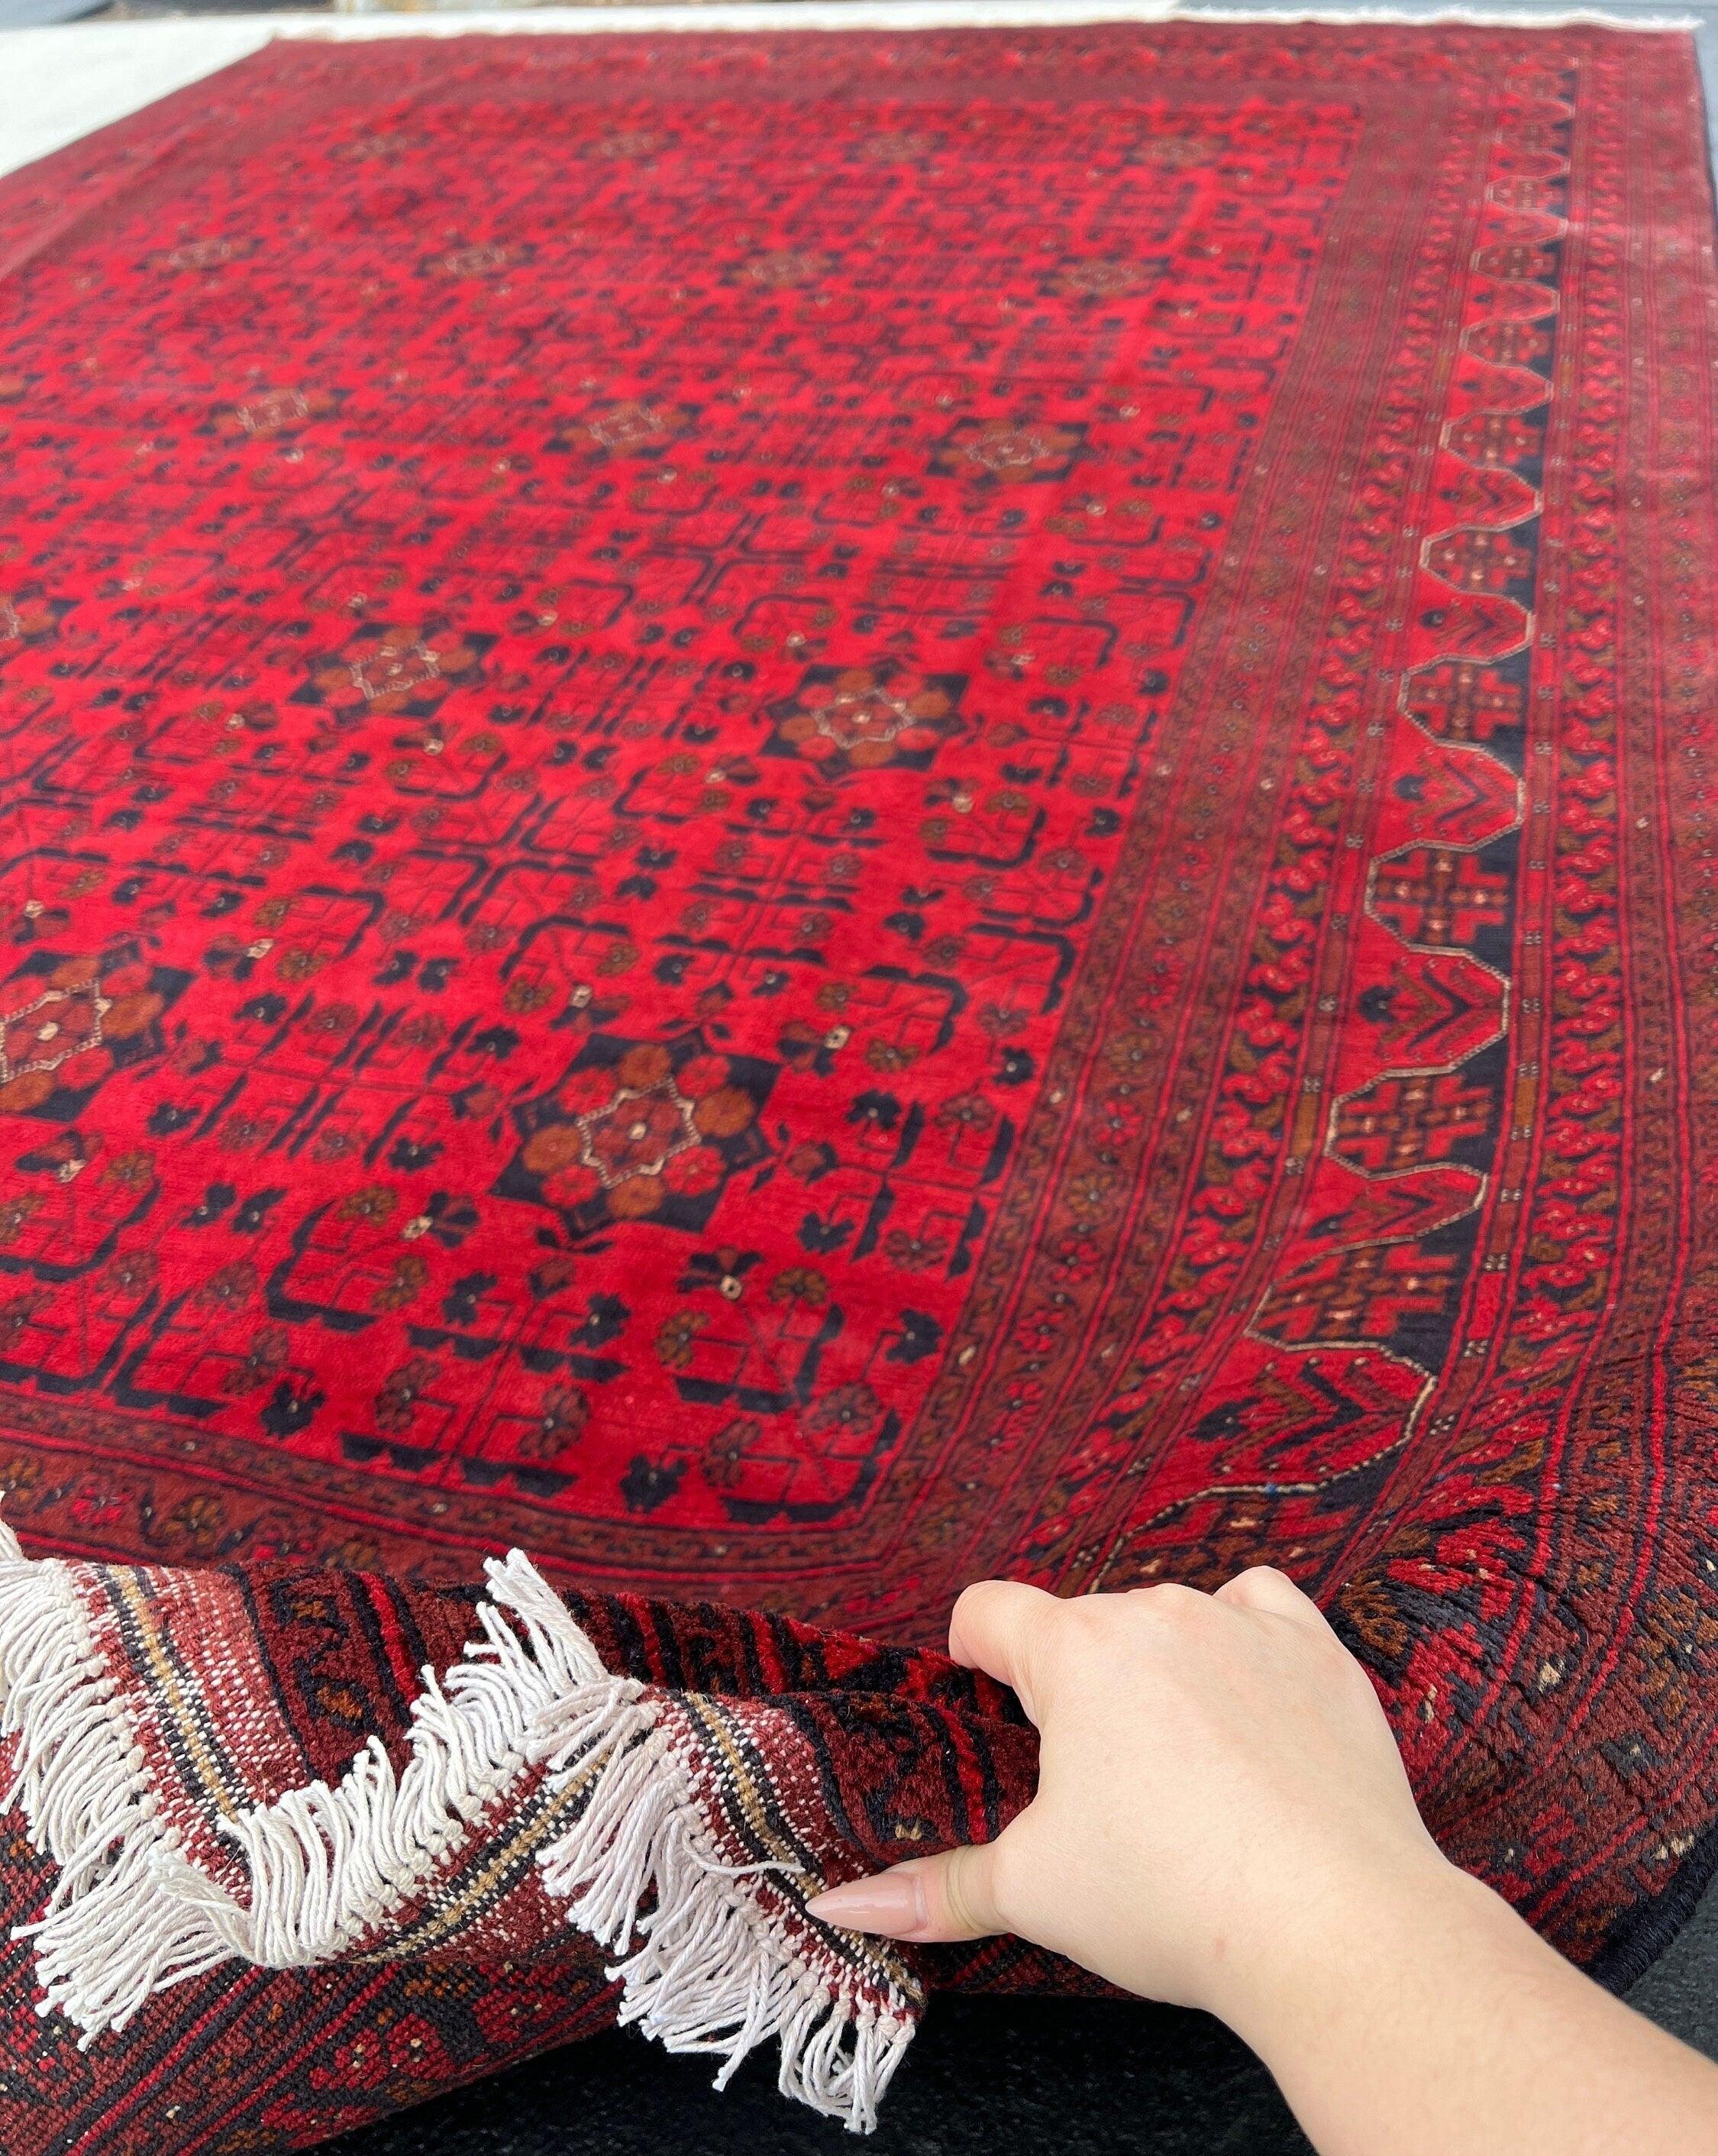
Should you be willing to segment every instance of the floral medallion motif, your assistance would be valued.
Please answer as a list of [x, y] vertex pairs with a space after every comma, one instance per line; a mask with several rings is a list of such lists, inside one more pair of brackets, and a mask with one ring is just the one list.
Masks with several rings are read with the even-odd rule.
[[795, 694], [772, 708], [773, 730], [767, 747], [769, 752], [794, 756], [817, 766], [825, 778], [847, 777], [890, 765], [920, 770], [928, 767], [941, 743], [963, 730], [957, 706], [967, 685], [963, 675], [921, 675], [887, 660], [841, 668], [824, 665], [808, 669]]
[[3, 665], [8, 648], [48, 640], [56, 634], [60, 622], [71, 609], [71, 602], [49, 598], [38, 585], [0, 591], [0, 665]]
[[32, 1114], [61, 1122], [74, 1118], [114, 1069], [161, 1050], [161, 1017], [188, 983], [188, 975], [145, 964], [136, 945], [128, 943], [101, 957], [38, 952], [0, 988], [0, 1114]]
[[694, 405], [640, 397], [605, 400], [596, 406], [576, 425], [556, 435], [549, 446], [560, 451], [598, 452], [615, 459], [657, 459], [690, 435], [698, 423], [699, 408]]
[[236, 439], [268, 439], [296, 434], [317, 421], [339, 411], [342, 394], [319, 388], [283, 387], [261, 390], [222, 410], [213, 421], [215, 433]]
[[931, 468], [936, 474], [991, 485], [1059, 481], [1068, 477], [1080, 454], [1086, 431], [1084, 424], [1054, 423], [1038, 418], [967, 418], [958, 423], [934, 453]]
[[356, 716], [367, 713], [425, 718], [433, 714], [453, 689], [472, 686], [481, 678], [483, 656], [496, 639], [491, 635], [471, 635], [439, 621], [417, 625], [367, 622], [356, 629], [344, 646], [314, 665], [310, 680], [295, 692], [291, 701], [321, 706]]
[[697, 1035], [670, 1044], [628, 1041], [597, 1034], [555, 1093], [519, 1111], [521, 1145], [495, 1187], [500, 1195], [529, 1199], [560, 1213], [573, 1234], [585, 1234], [606, 1221], [650, 1220], [689, 1231], [703, 1227], [724, 1184], [736, 1170], [763, 1157], [756, 1123], [775, 1075], [772, 1065], [711, 1050]]

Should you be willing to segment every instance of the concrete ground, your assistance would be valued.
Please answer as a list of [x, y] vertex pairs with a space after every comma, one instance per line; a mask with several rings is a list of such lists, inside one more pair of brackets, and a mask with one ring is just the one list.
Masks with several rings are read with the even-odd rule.
[[[992, 2156], [999, 2144], [1055, 2148], [1060, 2156], [1305, 2156], [1308, 2149], [1264, 2071], [1241, 2045], [1206, 2017], [1151, 2007], [938, 1999], [890, 2095], [874, 2156]], [[613, 2034], [343, 2139], [341, 2156], [659, 2156], [664, 2147], [766, 2156], [836, 2156], [839, 2130], [781, 2099], [769, 2061], [756, 2058], [721, 2097], [709, 2092], [707, 2062], [670, 2057], [636, 2035]], [[0, 172], [233, 59], [261, 41], [265, 0], [0, 0]], [[1718, 1889], [1629, 1996], [1649, 2017], [1718, 2059]], [[1607, 0], [1608, 14], [1695, 18], [1710, 105], [1718, 114], [1718, 0]], [[1530, 18], [1567, 12], [1552, 0], [1478, 0], [1486, 10]], [[1393, 0], [1395, 14], [1428, 17], [1444, 11], [1438, 0]], [[1222, 12], [1225, 0], [1177, 0], [1174, 13]], [[1253, 13], [1302, 13], [1293, 0], [1253, 0]], [[100, 11], [101, 18], [52, 31], [14, 27], [61, 23]], [[408, 32], [409, 18], [374, 27]], [[136, 18], [228, 18], [155, 23]], [[1089, 0], [1069, 13], [1103, 13]]]

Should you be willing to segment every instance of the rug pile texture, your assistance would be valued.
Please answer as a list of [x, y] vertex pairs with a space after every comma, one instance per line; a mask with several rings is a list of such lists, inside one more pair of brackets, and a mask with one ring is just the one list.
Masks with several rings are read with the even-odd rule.
[[0, 184], [0, 1663], [13, 1804], [0, 1823], [0, 2145], [18, 2156], [240, 2156], [301, 2146], [619, 2016], [728, 2060], [778, 2043], [784, 2090], [864, 2127], [936, 1984], [1077, 1989], [1085, 1979], [1013, 1942], [898, 1954], [810, 1922], [819, 1886], [997, 1827], [1032, 1792], [1034, 1740], [1010, 1699], [932, 1652], [964, 1581], [1004, 1573], [1070, 1594], [1280, 1563], [1319, 1596], [1376, 1678], [1433, 1831], [1582, 1964], [1623, 1980], [1669, 1936], [1718, 1862], [1718, 925], [1714, 228], [1690, 40], [1607, 28], [1180, 24], [285, 44]]

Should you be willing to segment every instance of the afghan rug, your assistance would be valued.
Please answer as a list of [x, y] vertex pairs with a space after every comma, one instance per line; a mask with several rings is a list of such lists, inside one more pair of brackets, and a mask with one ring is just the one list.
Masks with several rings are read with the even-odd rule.
[[1571, 1957], [1615, 1981], [1645, 1965], [1718, 1866], [1718, 919], [1714, 225], [1691, 40], [1610, 28], [1180, 24], [285, 43], [0, 184], [0, 1663], [13, 1804], [0, 1824], [0, 2143], [18, 2156], [295, 2148], [619, 2016], [727, 2061], [778, 2043], [783, 2089], [864, 2127], [932, 1987], [1080, 1988], [1084, 1979], [1013, 1942], [896, 1953], [810, 1922], [819, 1885], [997, 1827], [1032, 1791], [1033, 1738], [1008, 1697], [930, 1650], [964, 1581], [1004, 1573], [1070, 1594], [1280, 1563], [1321, 1598], [1378, 1684], [1433, 1830]]

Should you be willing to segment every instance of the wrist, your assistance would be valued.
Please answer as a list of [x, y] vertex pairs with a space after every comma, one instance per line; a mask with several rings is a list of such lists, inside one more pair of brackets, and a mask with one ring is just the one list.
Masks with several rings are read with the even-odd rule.
[[1306, 2056], [1337, 2025], [1362, 2020], [1382, 2002], [1397, 1998], [1409, 1971], [1425, 1978], [1433, 1963], [1450, 1956], [1459, 1964], [1487, 1950], [1489, 1943], [1522, 1930], [1519, 1917], [1490, 1889], [1453, 1864], [1428, 1840], [1423, 1852], [1393, 1851], [1379, 1861], [1307, 1877], [1290, 1910], [1280, 1912], [1267, 1950], [1253, 1957], [1251, 1967], [1233, 1967], [1211, 2007], [1283, 2080], [1285, 2064]]

